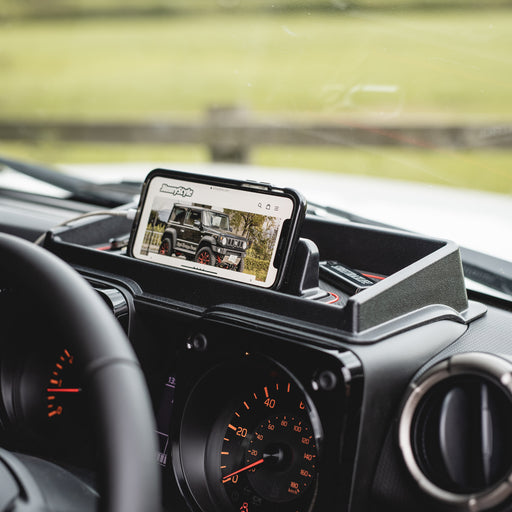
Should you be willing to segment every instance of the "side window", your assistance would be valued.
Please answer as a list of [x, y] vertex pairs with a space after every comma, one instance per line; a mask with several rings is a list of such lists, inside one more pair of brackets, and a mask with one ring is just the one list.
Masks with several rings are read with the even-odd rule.
[[201, 213], [195, 210], [190, 210], [185, 220], [184, 224], [188, 225], [193, 226], [195, 221], [200, 221], [201, 219]]
[[181, 224], [185, 218], [186, 211], [184, 208], [176, 207], [173, 211], [170, 220]]

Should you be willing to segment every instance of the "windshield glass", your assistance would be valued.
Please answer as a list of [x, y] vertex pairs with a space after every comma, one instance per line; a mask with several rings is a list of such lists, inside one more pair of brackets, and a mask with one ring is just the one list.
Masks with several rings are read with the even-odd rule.
[[311, 200], [411, 229], [446, 238], [506, 258], [512, 254], [511, 237], [495, 235], [507, 231], [512, 212], [512, 2], [508, 0], [251, 0], [46, 0], [0, 0], [0, 67], [3, 71], [0, 101], [0, 155], [47, 163], [92, 180], [142, 179], [154, 166], [172, 167], [271, 182], [300, 189]]
[[203, 223], [206, 227], [210, 227], [219, 228], [228, 232], [230, 228], [229, 223], [229, 216], [215, 212], [210, 211], [208, 212], [203, 212]]

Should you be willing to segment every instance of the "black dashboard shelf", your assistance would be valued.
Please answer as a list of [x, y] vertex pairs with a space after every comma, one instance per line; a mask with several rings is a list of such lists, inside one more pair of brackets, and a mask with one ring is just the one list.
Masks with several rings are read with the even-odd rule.
[[[213, 315], [257, 324], [262, 331], [267, 326], [284, 330], [300, 325], [304, 333], [319, 336], [319, 325], [327, 337], [353, 343], [372, 343], [420, 325], [446, 319], [465, 324], [485, 313], [485, 307], [467, 300], [459, 248], [455, 243], [390, 229], [307, 216], [301, 234], [302, 240], [288, 269], [286, 278], [281, 290], [269, 290], [128, 258], [122, 251], [101, 251], [94, 248], [113, 238], [120, 238], [130, 232], [131, 222], [121, 217], [101, 217], [88, 219], [50, 231], [45, 238], [44, 247], [65, 258], [88, 278], [100, 277], [129, 287], [139, 305], [160, 303], [168, 308], [172, 296], [172, 306], [182, 312], [195, 316]], [[367, 270], [387, 277], [368, 288], [350, 296], [345, 295], [337, 290], [332, 291], [343, 298], [338, 304], [328, 304], [316, 299], [330, 288], [318, 278], [318, 259], [339, 261], [351, 268]]]
[[416, 234], [377, 227], [313, 219], [309, 219], [303, 231], [303, 236], [313, 238], [323, 259], [340, 261], [353, 268], [366, 269], [388, 277], [368, 288], [349, 297], [344, 309], [345, 329], [353, 333], [360, 333], [413, 312], [428, 308], [434, 313], [434, 309], [444, 308], [462, 316], [469, 307], [465, 286], [463, 270], [458, 246], [453, 242], [425, 237]]

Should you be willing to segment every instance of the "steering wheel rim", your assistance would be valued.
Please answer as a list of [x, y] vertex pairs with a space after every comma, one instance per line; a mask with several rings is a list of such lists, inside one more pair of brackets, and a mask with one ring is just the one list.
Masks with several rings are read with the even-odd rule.
[[160, 477], [156, 460], [157, 446], [153, 413], [145, 379], [135, 354], [123, 330], [106, 305], [87, 282], [72, 268], [53, 254], [31, 243], [11, 235], [0, 234], [0, 275], [6, 275], [14, 286], [19, 287], [46, 307], [51, 318], [69, 337], [66, 341], [83, 364], [85, 384], [95, 406], [98, 436], [100, 444], [101, 486], [100, 510], [108, 512], [139, 512], [161, 510]]

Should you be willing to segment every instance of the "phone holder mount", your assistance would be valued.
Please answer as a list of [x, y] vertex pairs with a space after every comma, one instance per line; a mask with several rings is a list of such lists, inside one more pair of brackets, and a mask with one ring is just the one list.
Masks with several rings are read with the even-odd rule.
[[319, 269], [320, 259], [318, 246], [312, 240], [301, 237], [298, 241], [293, 259], [288, 269], [286, 278], [279, 290], [281, 292], [313, 300], [322, 300], [330, 298], [330, 294], [319, 287]]

